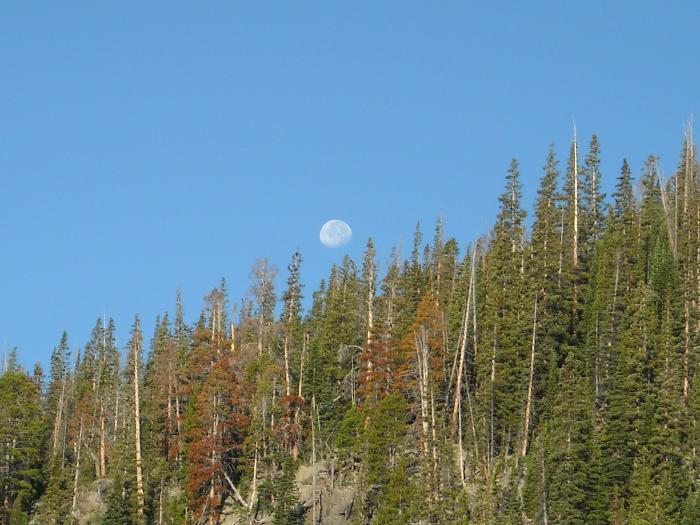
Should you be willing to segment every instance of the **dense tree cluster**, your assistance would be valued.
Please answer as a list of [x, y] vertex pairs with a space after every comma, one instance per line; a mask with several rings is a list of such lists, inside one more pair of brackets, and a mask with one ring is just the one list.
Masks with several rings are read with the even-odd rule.
[[157, 321], [148, 346], [136, 316], [126, 348], [117, 348], [114, 322], [99, 318], [86, 345], [76, 352], [64, 333], [53, 353], [47, 378], [38, 366], [31, 376], [9, 355], [0, 378], [0, 524], [74, 524], [80, 500], [89, 491], [104, 491], [98, 522], [111, 525], [219, 523], [225, 507], [235, 507], [248, 524], [268, 517], [275, 524], [319, 522], [317, 509], [301, 507], [295, 474], [299, 466], [332, 459], [339, 481], [356, 489], [351, 522], [371, 524], [435, 523], [474, 524], [692, 524], [700, 522], [699, 446], [700, 382], [698, 354], [700, 327], [700, 172], [689, 132], [676, 171], [667, 181], [660, 176], [655, 156], [648, 157], [637, 183], [624, 159], [611, 199], [601, 193], [600, 146], [594, 135], [584, 155], [574, 137], [562, 175], [554, 148], [547, 153], [531, 221], [522, 206], [518, 161], [511, 161], [492, 233], [461, 250], [455, 239], [445, 239], [439, 219], [432, 242], [425, 243], [417, 227], [412, 251], [405, 261], [395, 252], [381, 274], [371, 238], [360, 266], [347, 257], [311, 295], [305, 312], [301, 253], [292, 256], [282, 294], [275, 289], [277, 270], [268, 260], [258, 260], [252, 268], [250, 289], [233, 319], [224, 281], [207, 295], [197, 323], [186, 324], [179, 295], [173, 316], [165, 313]]

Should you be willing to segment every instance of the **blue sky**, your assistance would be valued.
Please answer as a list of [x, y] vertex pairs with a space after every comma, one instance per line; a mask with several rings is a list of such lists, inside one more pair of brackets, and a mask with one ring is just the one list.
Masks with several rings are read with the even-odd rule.
[[[176, 288], [181, 287], [189, 319], [197, 316], [204, 295], [223, 275], [229, 282], [232, 301], [238, 301], [249, 285], [248, 273], [256, 257], [268, 257], [280, 267], [280, 288], [293, 250], [301, 248], [307, 295], [345, 252], [359, 259], [369, 234], [376, 238], [382, 263], [393, 245], [408, 245], [418, 219], [430, 237], [436, 217], [444, 215], [447, 233], [464, 243], [489, 230], [510, 157], [519, 158], [529, 207], [550, 141], [564, 157], [575, 120], [582, 143], [595, 131], [602, 142], [603, 178], [610, 189], [624, 155], [638, 173], [646, 155], [656, 153], [668, 175], [676, 166], [686, 119], [698, 112], [698, 65], [700, 5], [696, 2], [558, 2], [375, 1], [255, 2], [2, 2], [0, 17], [0, 342], [19, 347], [22, 362], [45, 361], [65, 328], [74, 347], [83, 345], [96, 318], [104, 313], [115, 318], [123, 344], [134, 312], [142, 315], [148, 335], [156, 314], [173, 307]], [[331, 218], [344, 218], [354, 228], [353, 242], [338, 250], [323, 248], [317, 237], [322, 223]]]

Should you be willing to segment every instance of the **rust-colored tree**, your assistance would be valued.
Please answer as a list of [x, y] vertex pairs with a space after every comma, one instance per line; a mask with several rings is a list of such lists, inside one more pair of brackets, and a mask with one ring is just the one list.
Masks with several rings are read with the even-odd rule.
[[187, 477], [193, 511], [212, 525], [218, 522], [223, 503], [228, 496], [233, 496], [242, 506], [248, 506], [236, 486], [240, 476], [238, 469], [242, 446], [249, 421], [244, 404], [243, 388], [234, 371], [230, 357], [224, 357], [216, 362], [207, 375], [196, 398], [192, 419], [188, 457]]
[[363, 347], [360, 357], [360, 369], [358, 379], [358, 397], [362, 406], [370, 408], [376, 406], [385, 396], [399, 388], [401, 368], [397, 353], [397, 345], [385, 329], [380, 325], [375, 325], [367, 342]]

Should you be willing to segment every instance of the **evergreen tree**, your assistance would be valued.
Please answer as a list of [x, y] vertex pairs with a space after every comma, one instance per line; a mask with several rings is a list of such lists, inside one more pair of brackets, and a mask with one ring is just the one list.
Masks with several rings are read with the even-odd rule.
[[104, 515], [101, 522], [104, 525], [135, 525], [138, 523], [135, 516], [136, 514], [135, 503], [133, 499], [133, 491], [127, 481], [125, 481], [121, 474], [118, 474], [113, 483], [106, 500], [106, 507]]
[[605, 196], [601, 191], [600, 152], [600, 145], [597, 137], [594, 133], [591, 138], [588, 152], [585, 158], [582, 172], [583, 178], [581, 186], [582, 230], [583, 255], [587, 262], [591, 260], [593, 250], [604, 229], [604, 221], [605, 217], [603, 208]]
[[548, 506], [551, 519], [556, 523], [577, 524], [588, 523], [587, 516], [589, 509], [589, 495], [591, 491], [591, 481], [590, 470], [593, 454], [591, 441], [593, 426], [593, 406], [583, 360], [576, 351], [570, 351], [560, 373], [559, 389], [552, 412], [551, 421], [547, 429], [547, 448], [545, 459], [548, 475]]
[[3, 524], [14, 525], [28, 522], [29, 513], [42, 488], [42, 448], [47, 437], [46, 427], [41, 408], [40, 393], [36, 385], [22, 372], [17, 371], [10, 366], [0, 377], [0, 518]]
[[[686, 137], [677, 172], [665, 184], [653, 156], [643, 166], [636, 196], [629, 163], [624, 161], [610, 202], [601, 191], [599, 142], [594, 135], [582, 163], [574, 137], [560, 193], [558, 164], [553, 146], [548, 152], [535, 203], [531, 234], [527, 236], [518, 163], [511, 161], [492, 234], [466, 247], [464, 257], [439, 218], [431, 242], [425, 243], [419, 226], [405, 261], [395, 249], [381, 275], [374, 242], [369, 238], [360, 266], [347, 256], [311, 294], [310, 308], [304, 308], [300, 253], [293, 255], [279, 313], [275, 291], [276, 268], [267, 260], [256, 260], [238, 318], [231, 320], [225, 280], [207, 294], [198, 320], [190, 327], [179, 292], [174, 311], [157, 318], [148, 356], [144, 355], [141, 325], [137, 316], [121, 364], [114, 321], [101, 316], [73, 362], [65, 332], [51, 356], [46, 380], [40, 365], [29, 375], [18, 362], [16, 350], [3, 356], [0, 380], [0, 524], [66, 525], [86, 521], [114, 524], [217, 524], [229, 513], [249, 522], [302, 523], [311, 501], [317, 518], [326, 511], [330, 491], [352, 487], [355, 500], [344, 511], [349, 522], [375, 524], [409, 523], [488, 524], [557, 523], [614, 524], [699, 522], [700, 374], [696, 348], [700, 340], [700, 173], [691, 136]], [[90, 515], [84, 501], [97, 501], [99, 509]], [[312, 491], [300, 481], [311, 471]]]
[[302, 523], [300, 511], [298, 507], [298, 491], [294, 480], [295, 468], [293, 463], [290, 457], [285, 455], [278, 458], [277, 464], [281, 470], [276, 477], [272, 486], [271, 491], [274, 501], [274, 509], [272, 519], [273, 525], [299, 525]]
[[485, 290], [479, 300], [484, 309], [481, 332], [483, 339], [478, 345], [483, 349], [477, 356], [478, 398], [487, 423], [486, 447], [491, 458], [499, 452], [508, 453], [516, 447], [514, 442], [520, 426], [521, 395], [524, 390], [525, 366], [522, 358], [525, 354], [525, 345], [521, 335], [526, 326], [520, 314], [525, 288], [523, 268], [524, 260], [524, 223], [525, 213], [521, 206], [521, 186], [517, 160], [513, 160], [507, 174], [505, 191], [499, 198], [501, 205], [493, 233], [490, 249], [486, 256], [484, 274], [476, 279], [484, 284]]
[[417, 521], [421, 517], [420, 497], [418, 488], [410, 475], [408, 459], [402, 458], [392, 470], [387, 481], [385, 490], [381, 497], [381, 502], [372, 516], [371, 523], [377, 525], [400, 525]]

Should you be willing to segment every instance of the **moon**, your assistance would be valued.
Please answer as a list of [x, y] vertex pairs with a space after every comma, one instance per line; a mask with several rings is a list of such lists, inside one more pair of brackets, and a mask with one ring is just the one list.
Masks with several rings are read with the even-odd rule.
[[321, 243], [325, 246], [331, 248], [336, 248], [346, 244], [352, 239], [352, 231], [349, 225], [344, 221], [337, 219], [333, 219], [326, 222], [321, 228], [319, 236]]

